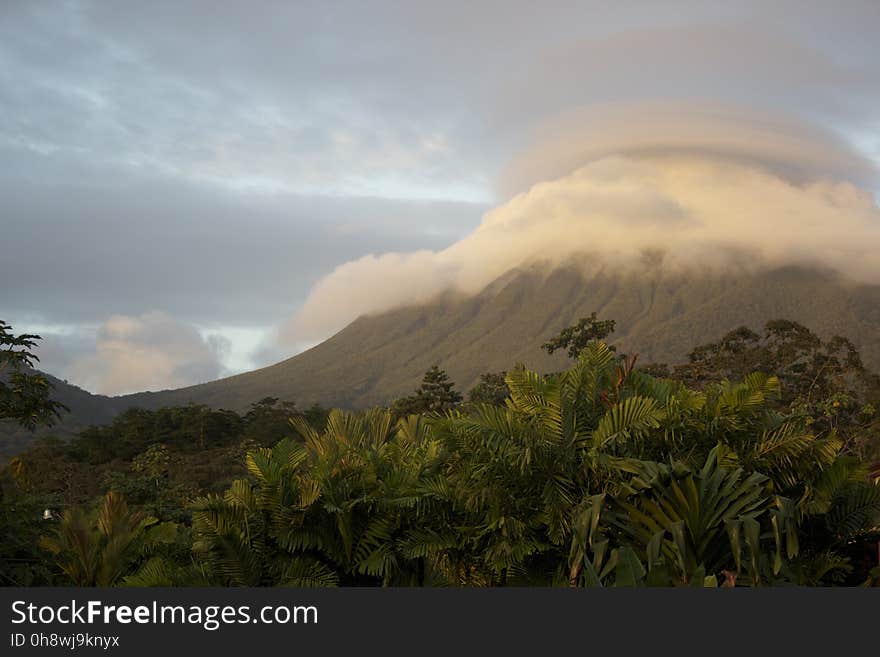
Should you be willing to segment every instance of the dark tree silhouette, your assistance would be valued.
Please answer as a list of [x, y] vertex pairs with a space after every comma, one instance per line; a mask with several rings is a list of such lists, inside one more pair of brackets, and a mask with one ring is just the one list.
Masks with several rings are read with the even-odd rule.
[[415, 394], [395, 401], [392, 407], [393, 414], [397, 417], [402, 417], [413, 414], [420, 413], [442, 412], [451, 409], [462, 401], [463, 397], [455, 388], [455, 384], [449, 380], [447, 373], [435, 364], [425, 373], [421, 384]]
[[603, 340], [615, 330], [615, 320], [598, 320], [595, 312], [588, 317], [581, 318], [577, 324], [564, 329], [557, 335], [542, 345], [543, 349], [552, 354], [559, 349], [566, 349], [570, 358], [577, 358], [580, 354], [591, 342]]
[[41, 336], [26, 334], [14, 335], [10, 325], [0, 319], [0, 420], [11, 419], [28, 429], [32, 429], [39, 425], [52, 425], [60, 416], [61, 411], [68, 410], [66, 406], [49, 398], [53, 387], [46, 378], [32, 369], [39, 358], [32, 352]]

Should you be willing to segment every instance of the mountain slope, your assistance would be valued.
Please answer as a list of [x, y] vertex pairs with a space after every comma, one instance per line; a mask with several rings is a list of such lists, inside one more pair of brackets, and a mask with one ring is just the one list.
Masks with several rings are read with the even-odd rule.
[[[717, 339], [731, 329], [744, 324], [759, 330], [768, 319], [785, 318], [800, 322], [826, 338], [837, 333], [850, 338], [860, 348], [866, 365], [880, 371], [880, 286], [852, 285], [827, 272], [791, 268], [751, 275], [668, 275], [655, 268], [624, 276], [606, 271], [585, 278], [575, 265], [547, 270], [538, 267], [506, 273], [477, 295], [470, 297], [449, 293], [427, 304], [396, 309], [379, 315], [361, 317], [318, 346], [272, 366], [212, 382], [180, 389], [112, 397], [95, 395], [50, 377], [56, 388], [55, 396], [72, 410], [57, 427], [39, 431], [65, 437], [86, 425], [104, 423], [128, 407], [155, 408], [192, 402], [242, 411], [255, 401], [268, 396], [296, 402], [302, 409], [312, 404], [359, 408], [388, 402], [415, 390], [426, 370], [436, 363], [446, 370], [462, 392], [470, 389], [484, 372], [506, 370], [520, 362], [537, 371], [561, 370], [567, 361], [564, 354], [547, 355], [539, 346], [566, 326], [595, 311], [601, 317], [618, 321], [612, 340], [625, 352], [639, 352], [641, 362], [682, 362], [693, 347]], [[0, 460], [23, 449], [36, 435], [4, 422], [0, 426]]]
[[880, 367], [880, 286], [852, 285], [826, 272], [790, 268], [753, 275], [703, 276], [666, 275], [655, 269], [623, 276], [604, 272], [585, 279], [574, 266], [545, 272], [537, 268], [507, 273], [473, 298], [450, 293], [430, 303], [360, 318], [317, 347], [272, 366], [221, 380], [178, 390], [136, 394], [118, 399], [126, 405], [156, 406], [194, 402], [240, 410], [263, 396], [275, 396], [303, 406], [318, 402], [324, 405], [362, 407], [385, 402], [413, 391], [426, 369], [437, 362], [464, 391], [472, 387], [483, 372], [508, 369], [518, 362], [543, 372], [564, 367], [565, 355], [546, 355], [539, 346], [560, 329], [595, 311], [603, 318], [617, 319], [618, 331], [611, 337], [623, 350], [641, 353], [641, 362], [681, 362], [693, 347], [714, 340], [743, 323], [759, 330], [768, 319], [785, 318], [801, 322], [823, 336], [847, 335], [860, 347], [867, 364]]

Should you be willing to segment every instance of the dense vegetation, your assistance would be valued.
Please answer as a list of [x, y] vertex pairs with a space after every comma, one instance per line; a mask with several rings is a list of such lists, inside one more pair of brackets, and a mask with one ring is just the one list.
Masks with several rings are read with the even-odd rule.
[[507, 373], [486, 373], [464, 399], [443, 371], [433, 367], [415, 394], [366, 412], [306, 410], [267, 397], [243, 414], [200, 406], [126, 411], [107, 426], [90, 427], [68, 442], [44, 437], [3, 470], [0, 524], [0, 576], [4, 584], [155, 585], [682, 586], [877, 585], [880, 581], [879, 379], [864, 367], [854, 346], [841, 337], [824, 341], [794, 322], [770, 322], [761, 335], [744, 327], [694, 351], [684, 365], [639, 365], [637, 355], [616, 353], [605, 341], [615, 325], [590, 316], [546, 343], [547, 350], [565, 349], [573, 359], [569, 370], [543, 375], [513, 364]]

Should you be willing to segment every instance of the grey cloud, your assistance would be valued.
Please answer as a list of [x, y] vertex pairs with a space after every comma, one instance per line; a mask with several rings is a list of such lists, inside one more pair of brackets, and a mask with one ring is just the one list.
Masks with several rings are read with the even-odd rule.
[[111, 317], [98, 329], [94, 353], [77, 356], [68, 367], [71, 378], [93, 391], [112, 395], [143, 390], [154, 390], [187, 385], [216, 379], [222, 371], [216, 340], [204, 340], [193, 326], [174, 320], [161, 312], [151, 312], [135, 317], [118, 315]]
[[[57, 327], [53, 327], [49, 330], [39, 329], [38, 334], [41, 338], [35, 351], [39, 359], [37, 369], [51, 373], [64, 379], [69, 375], [71, 367], [78, 359], [95, 352], [96, 340], [96, 329], [89, 327], [75, 327], [62, 331]], [[13, 329], [21, 329], [25, 327], [13, 325]]]
[[102, 322], [109, 314], [139, 314], [145, 309], [157, 309], [198, 325], [270, 324], [303, 300], [311, 284], [339, 262], [393, 245], [397, 248], [448, 244], [465, 232], [479, 216], [483, 207], [451, 202], [404, 201], [370, 198], [238, 195], [204, 186], [195, 187], [159, 180], [120, 181], [117, 187], [97, 181], [80, 184], [40, 184], [0, 179], [0, 195], [4, 200], [3, 239], [0, 243], [0, 278], [17, 283], [4, 289], [0, 309], [12, 319], [38, 310], [43, 323]]
[[[44, 6], [27, 7], [7, 21], [0, 50], [8, 64], [1, 67], [0, 108], [15, 119], [0, 131], [0, 139], [34, 147], [76, 153], [85, 159], [139, 167], [184, 178], [209, 179], [249, 178], [263, 180], [301, 192], [375, 194], [371, 176], [400, 177], [404, 183], [434, 190], [480, 177], [475, 167], [463, 154], [481, 152], [461, 141], [452, 149], [434, 149], [431, 137], [449, 132], [449, 102], [415, 87], [410, 94], [397, 96], [404, 85], [378, 83], [363, 71], [349, 70], [351, 42], [343, 37], [328, 44], [299, 14], [278, 18], [267, 13], [242, 17], [234, 8], [219, 12], [214, 5], [177, 4], [173, 6], [68, 2], [49, 12]], [[241, 39], [241, 27], [254, 23], [258, 42]], [[393, 53], [364, 57], [366, 61], [394, 59]], [[419, 99], [419, 108], [408, 103], [406, 95]], [[325, 23], [317, 10], [313, 18]], [[308, 31], [298, 38], [296, 29]]]
[[184, 177], [227, 179], [246, 176], [309, 192], [376, 193], [376, 178], [398, 178], [399, 185], [433, 190], [480, 186], [521, 143], [534, 123], [581, 103], [693, 98], [733, 99], [771, 109], [797, 108], [828, 120], [842, 118], [868, 126], [876, 117], [879, 66], [870, 27], [880, 20], [876, 3], [736, 3], [616, 3], [612, 12], [605, 3], [303, 3], [110, 3], [71, 2], [51, 7], [27, 2], [7, 20], [0, 47], [5, 59], [0, 107], [16, 118], [4, 138], [79, 152], [83, 157], [137, 165]]

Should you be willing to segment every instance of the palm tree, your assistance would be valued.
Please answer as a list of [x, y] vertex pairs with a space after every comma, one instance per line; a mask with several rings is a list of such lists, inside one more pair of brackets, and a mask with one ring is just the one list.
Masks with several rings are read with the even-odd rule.
[[429, 549], [418, 541], [418, 529], [432, 502], [420, 492], [439, 454], [439, 445], [431, 439], [428, 425], [416, 415], [394, 423], [389, 411], [375, 410], [361, 414], [335, 410], [329, 416], [325, 430], [320, 433], [299, 417], [291, 421], [304, 443], [286, 439], [272, 447], [249, 452], [246, 465], [254, 481], [236, 480], [223, 497], [211, 496], [199, 500], [194, 515], [195, 549], [219, 581], [240, 585], [275, 584], [302, 586], [346, 584], [424, 584]]
[[130, 511], [122, 495], [111, 490], [104, 497], [102, 506], [97, 513], [87, 513], [78, 507], [65, 511], [53, 535], [41, 537], [40, 545], [53, 554], [60, 569], [74, 586], [111, 586], [119, 584], [128, 575], [134, 574], [138, 565], [152, 555], [159, 545], [173, 541], [176, 526], [172, 523], [157, 524], [156, 519], [143, 513]]
[[234, 482], [224, 495], [199, 499], [193, 516], [194, 550], [210, 582], [239, 585], [503, 585], [507, 584], [634, 585], [758, 585], [778, 583], [822, 584], [862, 575], [853, 565], [859, 551], [877, 536], [880, 487], [858, 463], [845, 455], [834, 432], [815, 435], [805, 416], [778, 411], [779, 380], [756, 372], [740, 382], [720, 381], [700, 391], [634, 369], [635, 359], [617, 356], [605, 343], [592, 341], [569, 371], [543, 376], [519, 367], [504, 378], [510, 394], [504, 405], [474, 404], [425, 416], [411, 415], [397, 421], [384, 409], [361, 413], [332, 411], [322, 432], [298, 418], [291, 421], [302, 441], [286, 440], [247, 454], [248, 479]]

